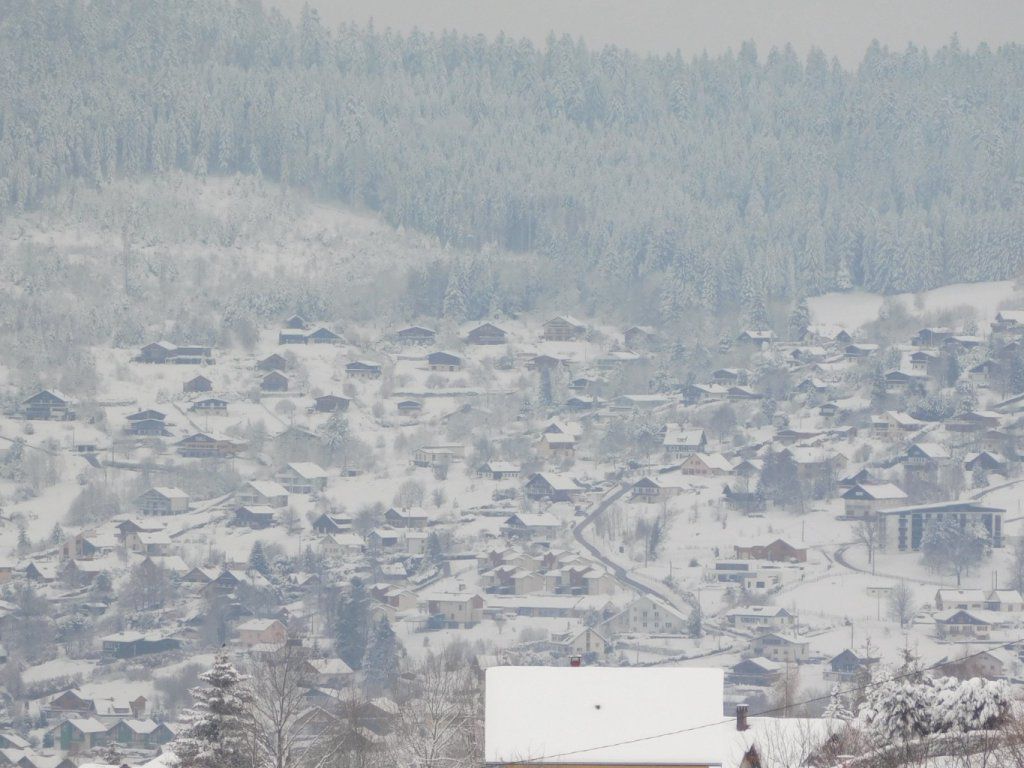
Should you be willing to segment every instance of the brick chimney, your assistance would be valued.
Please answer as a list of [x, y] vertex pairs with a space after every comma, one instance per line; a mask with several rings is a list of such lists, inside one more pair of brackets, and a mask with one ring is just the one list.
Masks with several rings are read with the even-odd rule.
[[736, 707], [736, 730], [740, 732], [745, 731], [749, 728], [748, 717], [748, 712], [749, 708], [747, 704], [738, 704]]
[[575, 655], [570, 657], [569, 662], [570, 667], [582, 667], [582, 660], [581, 656]]

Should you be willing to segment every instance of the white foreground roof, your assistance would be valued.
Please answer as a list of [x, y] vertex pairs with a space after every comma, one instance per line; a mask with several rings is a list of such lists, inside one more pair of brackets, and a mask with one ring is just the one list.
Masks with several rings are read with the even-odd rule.
[[725, 746], [722, 727], [687, 728], [722, 723], [724, 674], [721, 669], [685, 668], [491, 667], [486, 672], [485, 762], [489, 763], [593, 764], [722, 765]]

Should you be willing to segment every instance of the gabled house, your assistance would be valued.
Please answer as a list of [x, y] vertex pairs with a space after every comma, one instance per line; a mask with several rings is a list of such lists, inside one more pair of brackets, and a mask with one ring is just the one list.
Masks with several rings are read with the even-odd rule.
[[484, 464], [478, 469], [477, 474], [482, 477], [486, 477], [496, 481], [518, 478], [520, 474], [520, 465], [509, 462], [495, 461], [491, 461]]
[[338, 345], [343, 343], [342, 336], [323, 326], [321, 326], [307, 334], [307, 344], [327, 344]]
[[176, 444], [179, 455], [190, 458], [228, 458], [238, 453], [245, 444], [228, 437], [206, 432], [197, 432], [185, 437]]
[[189, 496], [178, 488], [161, 487], [157, 486], [150, 489], [135, 499], [134, 505], [142, 514], [159, 515], [168, 515], [181, 514], [187, 512], [189, 508]]
[[665, 602], [649, 595], [643, 595], [632, 600], [620, 611], [597, 625], [597, 629], [604, 635], [609, 637], [622, 634], [647, 634], [670, 635], [681, 634], [687, 630], [689, 620], [687, 615]]
[[878, 661], [874, 658], [861, 658], [850, 649], [846, 649], [829, 660], [823, 674], [825, 680], [832, 683], [845, 684], [856, 683], [863, 680], [869, 680], [870, 667]]
[[314, 410], [319, 413], [334, 413], [347, 411], [350, 403], [349, 398], [332, 394], [328, 394], [319, 396], [314, 399]]
[[277, 619], [258, 618], [249, 620], [236, 627], [238, 642], [242, 645], [248, 647], [268, 645], [277, 646], [283, 646], [287, 639], [287, 627]]
[[213, 388], [213, 384], [211, 380], [205, 376], [201, 375], [196, 375], [183, 383], [182, 389], [184, 393], [193, 393], [210, 392]]
[[237, 526], [250, 528], [255, 530], [260, 529], [265, 529], [273, 526], [275, 522], [276, 512], [275, 508], [267, 506], [247, 506], [243, 505], [235, 508], [233, 512], [233, 518], [232, 523]]
[[664, 484], [649, 476], [645, 476], [632, 485], [630, 500], [648, 503], [663, 502], [679, 494], [682, 489], [678, 486]]
[[423, 510], [414, 508], [412, 509], [400, 509], [392, 507], [385, 512], [384, 519], [385, 524], [395, 529], [424, 530], [427, 528], [429, 518]]
[[754, 654], [779, 662], [787, 663], [794, 663], [806, 660], [809, 656], [810, 643], [803, 638], [789, 633], [781, 632], [769, 632], [754, 638], [751, 643], [751, 649]]
[[228, 401], [221, 398], [211, 397], [196, 400], [190, 407], [189, 410], [194, 413], [213, 416], [222, 416], [228, 414]]
[[319, 493], [325, 489], [327, 482], [327, 473], [318, 465], [312, 462], [294, 462], [286, 464], [275, 476], [276, 481], [289, 493], [298, 494], [308, 494]]
[[379, 379], [382, 375], [382, 366], [376, 362], [358, 360], [347, 363], [345, 367], [345, 371], [347, 375], [353, 378], [366, 379]]
[[278, 483], [273, 481], [247, 481], [236, 494], [236, 500], [243, 506], [265, 506], [275, 508], [285, 507], [288, 503], [288, 490]]
[[544, 512], [538, 513], [528, 513], [520, 512], [512, 515], [506, 519], [502, 527], [503, 534], [513, 538], [540, 538], [545, 539], [557, 536], [563, 527], [560, 520], [552, 514]]
[[261, 371], [276, 371], [283, 372], [287, 370], [287, 360], [280, 354], [274, 353], [257, 362], [257, 369]]
[[260, 381], [260, 389], [265, 392], [286, 392], [289, 388], [289, 378], [284, 374], [279, 371], [275, 370], [266, 374]]
[[73, 755], [97, 748], [105, 744], [107, 740], [107, 727], [94, 718], [71, 718], [65, 720], [45, 733], [43, 737], [43, 746], [49, 748], [56, 748], [69, 755]]
[[755, 605], [751, 606], [733, 608], [726, 612], [725, 617], [730, 626], [736, 629], [755, 633], [762, 632], [783, 632], [792, 628], [796, 622], [796, 616], [784, 608], [776, 606]]
[[462, 359], [458, 356], [448, 352], [440, 351], [435, 351], [427, 355], [427, 363], [429, 370], [437, 372], [453, 372], [461, 370], [462, 366]]
[[777, 539], [766, 545], [741, 546], [737, 544], [734, 548], [736, 558], [742, 560], [763, 560], [773, 562], [785, 562], [802, 563], [807, 561], [807, 549], [792, 546], [782, 539]]
[[400, 343], [407, 345], [430, 345], [434, 343], [436, 339], [436, 332], [428, 327], [415, 326], [409, 326], [398, 331], [395, 336]]
[[524, 487], [524, 492], [526, 496], [532, 499], [546, 498], [552, 501], [570, 501], [585, 490], [572, 479], [562, 476], [549, 473], [534, 473], [527, 481]]
[[683, 475], [700, 476], [721, 476], [731, 474], [733, 470], [731, 462], [720, 453], [692, 453], [685, 458], [680, 466], [680, 471]]
[[627, 349], [642, 349], [651, 347], [657, 341], [658, 333], [656, 329], [650, 326], [632, 326], [623, 332], [623, 342]]
[[319, 516], [312, 524], [313, 529], [316, 533], [327, 534], [338, 534], [351, 532], [352, 526], [352, 519], [344, 516], [325, 513]]
[[174, 740], [175, 734], [167, 725], [150, 719], [141, 720], [137, 719], [121, 719], [107, 730], [108, 743], [114, 743], [138, 750], [150, 750], [158, 748]]
[[502, 329], [491, 323], [484, 323], [468, 331], [466, 339], [467, 343], [475, 345], [500, 345], [507, 343], [507, 333]]
[[872, 518], [879, 510], [896, 507], [906, 503], [907, 494], [897, 486], [891, 483], [881, 484], [855, 484], [844, 492], [841, 496], [844, 503], [844, 512], [847, 517], [858, 518]]
[[570, 316], [558, 316], [546, 321], [543, 325], [543, 339], [551, 341], [569, 341], [577, 339], [581, 337], [585, 334], [587, 329], [585, 324], [578, 320]]
[[23, 417], [28, 420], [58, 420], [63, 421], [72, 420], [76, 417], [73, 408], [74, 404], [71, 399], [57, 390], [42, 390], [22, 401], [21, 406]]
[[704, 429], [682, 429], [666, 430], [662, 443], [664, 450], [670, 458], [705, 452], [707, 447], [707, 439]]

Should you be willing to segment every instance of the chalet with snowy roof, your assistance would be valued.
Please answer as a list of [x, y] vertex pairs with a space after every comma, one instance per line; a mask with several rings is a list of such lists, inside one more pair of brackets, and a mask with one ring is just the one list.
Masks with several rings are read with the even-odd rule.
[[156, 749], [174, 740], [175, 734], [167, 725], [150, 719], [141, 720], [137, 719], [122, 719], [108, 728], [108, 743], [114, 743], [137, 750], [149, 750]]
[[520, 512], [512, 515], [505, 520], [502, 527], [502, 532], [508, 537], [530, 539], [534, 538], [547, 539], [557, 536], [563, 527], [560, 520], [552, 514], [544, 512], [538, 513], [530, 513]]
[[318, 533], [325, 534], [347, 533], [351, 531], [352, 527], [352, 518], [341, 515], [325, 513], [319, 516], [312, 524], [313, 530]]
[[107, 743], [107, 728], [104, 724], [93, 718], [71, 718], [65, 720], [45, 733], [43, 737], [43, 746], [47, 748], [57, 748], [67, 755], [71, 756], [98, 748]]
[[827, 393], [829, 389], [829, 385], [825, 382], [815, 377], [808, 377], [799, 382], [794, 389], [801, 394], [823, 394]]
[[241, 505], [252, 506], [266, 506], [276, 508], [285, 507], [288, 503], [288, 490], [278, 483], [273, 481], [263, 481], [255, 480], [246, 482], [236, 494], [236, 499]]
[[770, 632], [754, 637], [751, 643], [751, 650], [755, 655], [767, 658], [773, 661], [785, 663], [797, 663], [808, 660], [810, 653], [810, 644], [808, 640], [790, 633], [780, 632]]
[[745, 329], [736, 338], [737, 343], [742, 346], [762, 349], [774, 343], [775, 339], [774, 331], [762, 329]]
[[1008, 460], [1000, 454], [987, 451], [982, 451], [975, 453], [969, 454], [965, 457], [964, 466], [966, 471], [971, 472], [979, 471], [997, 473], [1005, 476], [1008, 471]]
[[139, 656], [178, 650], [182, 643], [176, 638], [166, 637], [157, 633], [144, 634], [139, 632], [126, 631], [108, 635], [102, 638], [102, 652], [105, 659], [110, 660], [134, 658]]
[[571, 501], [585, 490], [572, 479], [550, 473], [535, 473], [527, 481], [524, 487], [524, 492], [527, 497], [533, 499], [547, 498], [552, 501]]
[[492, 480], [499, 481], [519, 478], [521, 469], [519, 465], [511, 462], [497, 461], [490, 461], [481, 465], [477, 472], [479, 476], [488, 478]]
[[594, 629], [590, 627], [586, 627], [581, 630], [568, 633], [551, 639], [562, 644], [565, 655], [572, 657], [579, 657], [584, 660], [603, 660], [611, 647], [608, 641]]
[[221, 398], [213, 397], [209, 397], [195, 400], [189, 408], [189, 411], [198, 414], [209, 416], [224, 416], [228, 414], [228, 401]]
[[917, 372], [907, 372], [900, 370], [893, 370], [888, 372], [884, 376], [884, 384], [886, 391], [891, 393], [904, 391], [915, 384], [922, 384], [927, 381], [927, 376]]
[[942, 347], [945, 351], [960, 353], [969, 351], [978, 348], [985, 344], [985, 338], [975, 335], [957, 334], [948, 338], [943, 342]]
[[654, 503], [663, 502], [678, 495], [681, 491], [681, 487], [662, 483], [656, 479], [649, 476], [645, 476], [633, 484], [630, 490], [630, 500], [648, 503]]
[[646, 634], [667, 635], [680, 634], [686, 631], [688, 624], [688, 616], [662, 600], [649, 595], [642, 595], [632, 600], [621, 610], [596, 626], [602, 634], [609, 637], [624, 634]]
[[851, 334], [841, 326], [820, 324], [813, 324], [808, 326], [804, 336], [804, 341], [810, 341], [834, 343], [839, 343], [843, 344], [852, 342], [853, 338]]
[[576, 445], [576, 439], [572, 434], [558, 433], [542, 433], [540, 444], [544, 453], [548, 458], [555, 459], [566, 459], [574, 456]]
[[63, 421], [72, 420], [76, 417], [73, 408], [74, 403], [70, 398], [57, 390], [50, 389], [40, 391], [22, 401], [21, 410], [23, 417], [27, 420], [54, 420]]
[[228, 458], [234, 456], [243, 449], [244, 443], [217, 434], [202, 432], [198, 432], [187, 436], [176, 444], [179, 455], [189, 458]]
[[869, 357], [878, 351], [879, 345], [872, 343], [852, 343], [845, 346], [843, 350], [844, 356], [849, 359], [863, 359]]
[[1002, 310], [996, 313], [994, 322], [990, 325], [994, 333], [1020, 333], [1024, 332], [1024, 310]]
[[429, 370], [436, 372], [453, 372], [461, 370], [462, 366], [462, 359], [458, 356], [448, 352], [438, 351], [427, 354], [427, 363]]
[[948, 450], [940, 444], [928, 442], [918, 442], [909, 446], [903, 458], [903, 463], [909, 468], [919, 469], [924, 468], [932, 468], [949, 464], [951, 457]]
[[954, 335], [954, 331], [946, 327], [930, 327], [919, 330], [910, 342], [915, 346], [922, 347], [939, 347], [950, 337]]
[[303, 345], [307, 344], [308, 338], [306, 330], [294, 329], [282, 329], [278, 335], [278, 343], [281, 345]]
[[382, 375], [382, 365], [369, 361], [357, 360], [346, 363], [345, 372], [349, 377], [361, 379], [379, 379]]
[[543, 339], [550, 341], [571, 341], [581, 338], [587, 331], [586, 324], [570, 316], [557, 316], [546, 321], [543, 325]]
[[526, 364], [527, 370], [543, 371], [556, 369], [566, 364], [566, 360], [550, 355], [542, 354], [531, 357]]
[[343, 412], [348, 409], [350, 402], [349, 398], [332, 394], [325, 394], [314, 399], [314, 411], [320, 413], [332, 413]]
[[321, 325], [307, 334], [307, 344], [325, 344], [338, 345], [344, 342], [341, 335]]
[[575, 395], [567, 399], [565, 405], [568, 410], [573, 411], [590, 411], [598, 408], [605, 402], [598, 397], [590, 395]]
[[241, 505], [234, 508], [232, 524], [236, 526], [259, 530], [272, 527], [275, 523], [277, 511], [274, 507], [254, 505]]
[[[495, 667], [486, 670], [486, 703], [484, 761], [486, 768], [509, 768], [527, 763], [542, 765], [653, 768], [706, 768], [723, 765], [723, 739], [718, 730], [699, 726], [721, 721], [723, 709], [723, 670], [688, 667], [668, 667], [653, 669], [605, 667]], [[650, 739], [652, 733], [670, 734], [662, 738]]]
[[763, 560], [773, 562], [780, 562], [803, 563], [807, 561], [807, 549], [795, 547], [782, 539], [777, 539], [766, 545], [741, 546], [737, 544], [734, 548], [736, 558], [742, 560]]
[[913, 352], [910, 356], [911, 371], [927, 375], [941, 361], [941, 357], [939, 353], [932, 350], [923, 349]]
[[721, 368], [712, 372], [711, 377], [713, 383], [720, 384], [726, 386], [742, 384], [747, 381], [751, 372], [745, 369], [731, 368]]
[[977, 387], [982, 388], [988, 388], [991, 384], [995, 373], [998, 369], [998, 364], [991, 359], [987, 359], [968, 368], [966, 376], [969, 381]]
[[133, 504], [140, 513], [148, 515], [173, 515], [185, 513], [189, 508], [189, 495], [177, 488], [159, 486], [151, 488], [136, 498]]
[[658, 330], [651, 326], [632, 326], [623, 332], [623, 341], [625, 346], [629, 349], [645, 349], [650, 347], [657, 341], [658, 335]]
[[279, 619], [257, 618], [247, 621], [237, 626], [236, 630], [239, 644], [248, 647], [267, 645], [272, 646], [282, 646], [287, 639], [287, 628]]
[[142, 531], [128, 535], [125, 542], [126, 547], [131, 551], [144, 556], [160, 556], [168, 554], [173, 544], [172, 540], [164, 530], [158, 531]]
[[174, 355], [177, 349], [176, 345], [167, 341], [156, 341], [148, 344], [142, 347], [139, 354], [135, 357], [136, 362], [162, 364], [168, 362]]
[[720, 453], [694, 453], [687, 456], [680, 466], [680, 471], [683, 475], [708, 477], [713, 476], [724, 476], [732, 473], [733, 469], [731, 462]]
[[877, 514], [880, 550], [897, 552], [919, 551], [928, 527], [945, 518], [952, 517], [964, 525], [969, 521], [979, 522], [987, 531], [991, 545], [995, 548], [1002, 548], [1003, 538], [1002, 530], [1004, 509], [990, 506], [971, 500], [957, 500], [882, 510]]
[[[158, 417], [148, 417], [137, 414], [133, 414], [136, 418], [129, 416], [124, 430], [125, 434], [140, 437], [167, 437], [171, 434], [167, 427], [163, 414]], [[139, 414], [151, 413], [154, 414], [160, 413], [156, 411], [144, 411]]]
[[1000, 614], [994, 614], [984, 610], [951, 609], [936, 612], [933, 617], [937, 637], [941, 639], [948, 638], [954, 640], [988, 640], [994, 628], [1009, 624]]
[[576, 392], [588, 392], [592, 391], [602, 383], [600, 379], [584, 376], [571, 379], [567, 386], [569, 389]]
[[422, 446], [414, 451], [412, 459], [412, 463], [417, 466], [430, 468], [447, 466], [461, 458], [461, 452], [454, 446], [444, 445], [442, 446]]
[[507, 342], [507, 332], [492, 323], [484, 323], [475, 327], [468, 332], [466, 338], [467, 343], [474, 345], [501, 345]]
[[921, 429], [925, 424], [903, 412], [889, 410], [871, 417], [871, 428], [873, 437], [902, 439], [907, 435]]
[[483, 597], [478, 594], [466, 591], [467, 592], [430, 592], [422, 596], [421, 600], [427, 614], [438, 626], [448, 628], [470, 628], [482, 622], [485, 603]]
[[309, 323], [304, 317], [298, 314], [293, 314], [284, 321], [283, 326], [284, 328], [294, 330], [305, 330], [309, 328]]
[[395, 335], [396, 340], [400, 343], [406, 345], [429, 345], [434, 343], [436, 339], [436, 332], [432, 329], [421, 326], [413, 325], [399, 330]]
[[277, 371], [282, 372], [286, 371], [288, 366], [286, 358], [280, 354], [274, 353], [259, 361], [256, 366], [257, 370], [264, 371]]
[[862, 658], [849, 649], [845, 649], [829, 660], [823, 674], [824, 678], [827, 682], [842, 684], [850, 684], [870, 679], [870, 667], [878, 662], [878, 658]]
[[728, 396], [728, 390], [725, 386], [716, 384], [691, 384], [683, 388], [682, 397], [685, 404], [697, 404], [711, 402], [718, 402], [726, 400]]
[[854, 518], [873, 518], [879, 510], [896, 507], [906, 503], [907, 494], [897, 486], [891, 483], [873, 484], [862, 484], [858, 483], [847, 489], [841, 496], [844, 503], [844, 512], [847, 517]]
[[208, 377], [201, 375], [197, 375], [183, 382], [182, 389], [184, 393], [195, 393], [208, 392], [212, 391], [213, 387], [212, 381]]
[[969, 433], [982, 431], [1000, 427], [1001, 415], [993, 411], [983, 410], [973, 410], [955, 416], [945, 422], [947, 430], [954, 432]]
[[311, 494], [323, 491], [327, 483], [327, 473], [318, 465], [312, 462], [293, 462], [287, 464], [275, 474], [275, 479], [288, 493], [301, 494]]
[[754, 605], [750, 606], [733, 608], [725, 613], [725, 618], [729, 625], [735, 629], [754, 633], [769, 632], [786, 632], [796, 625], [796, 616], [784, 608], [779, 606]]
[[397, 529], [425, 530], [428, 524], [429, 519], [425, 512], [421, 509], [416, 508], [408, 509], [400, 509], [392, 507], [385, 512], [384, 519], [385, 524]]
[[268, 372], [261, 380], [259, 385], [262, 392], [287, 392], [289, 388], [289, 378], [284, 374], [277, 370]]
[[780, 677], [785, 668], [785, 664], [763, 657], [754, 657], [741, 660], [732, 666], [726, 678], [726, 683], [734, 685], [767, 687], [773, 685]]

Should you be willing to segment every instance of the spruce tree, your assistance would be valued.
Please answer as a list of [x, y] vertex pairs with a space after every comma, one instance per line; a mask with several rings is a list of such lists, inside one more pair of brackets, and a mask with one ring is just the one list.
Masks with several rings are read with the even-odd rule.
[[336, 648], [340, 657], [353, 669], [360, 669], [366, 652], [369, 618], [369, 599], [361, 579], [354, 577], [351, 582], [349, 593], [343, 600], [338, 612], [336, 628]]
[[797, 341], [803, 339], [807, 333], [810, 323], [810, 313], [808, 304], [805, 298], [801, 298], [794, 308], [789, 320], [789, 327], [791, 339]]
[[202, 674], [199, 679], [205, 684], [190, 690], [195, 704], [182, 717], [185, 729], [172, 744], [171, 751], [178, 757], [180, 768], [246, 768], [252, 764], [247, 735], [247, 710], [249, 698], [245, 677], [239, 674], [225, 653], [221, 652], [216, 656], [212, 669]]
[[248, 565], [250, 569], [259, 573], [265, 577], [270, 577], [271, 570], [265, 554], [262, 542], [257, 540], [253, 545], [251, 549], [248, 561]]
[[53, 545], [60, 545], [65, 539], [65, 535], [59, 523], [55, 523], [50, 535], [50, 543]]
[[365, 673], [365, 686], [369, 695], [378, 695], [390, 689], [397, 678], [399, 662], [402, 651], [400, 644], [387, 617], [383, 615], [379, 622], [374, 625], [373, 632], [365, 657], [363, 668]]

